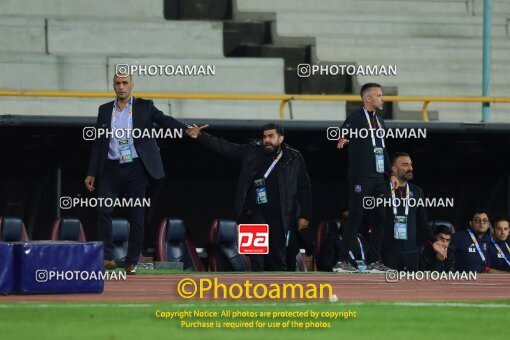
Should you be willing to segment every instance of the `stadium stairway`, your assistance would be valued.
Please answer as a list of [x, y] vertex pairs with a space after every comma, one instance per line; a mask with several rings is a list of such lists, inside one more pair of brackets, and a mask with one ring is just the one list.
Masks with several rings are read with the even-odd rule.
[[[336, 63], [340, 64], [355, 63], [359, 65], [397, 65], [397, 76], [381, 76], [359, 75], [354, 77], [353, 88], [355, 94], [362, 83], [372, 81], [379, 82], [391, 90], [395, 88], [399, 95], [462, 96], [481, 96], [482, 69], [482, 0], [392, 0], [388, 1], [370, 0], [320, 0], [312, 2], [304, 0], [264, 0], [258, 1], [236, 0], [233, 15], [236, 20], [272, 20], [272, 39], [277, 43], [312, 43], [312, 63]], [[493, 0], [491, 96], [507, 96], [510, 89], [508, 54], [510, 47], [509, 32], [510, 2], [502, 0]], [[435, 112], [435, 118], [444, 121], [476, 122], [481, 120], [481, 103], [432, 103], [428, 109]], [[422, 102], [394, 104], [393, 119], [419, 119]], [[492, 105], [492, 121], [510, 122], [510, 108], [507, 104]]]
[[[363, 82], [376, 81], [384, 85], [386, 94], [413, 95], [471, 96], [481, 95], [482, 0], [388, 0], [319, 0], [312, 2], [305, 0], [198, 0], [192, 3], [179, 0], [166, 0], [144, 3], [134, 0], [104, 2], [92, 0], [87, 3], [63, 3], [57, 0], [27, 0], [23, 8], [15, 0], [4, 0], [0, 9], [0, 42], [3, 48], [0, 54], [0, 70], [4, 75], [0, 81], [0, 88], [18, 90], [109, 91], [116, 63], [157, 64], [211, 64], [216, 66], [216, 76], [179, 77], [157, 76], [135, 78], [135, 89], [142, 92], [285, 93], [356, 93]], [[278, 101], [155, 100], [157, 107], [179, 118], [274, 119], [278, 117]], [[63, 99], [0, 97], [0, 114], [19, 114], [96, 116], [97, 107], [104, 99]], [[508, 95], [510, 88], [508, 59], [510, 2], [502, 0], [494, 0], [491, 96]], [[296, 65], [300, 63], [379, 65], [397, 65], [397, 76], [310, 77], [297, 78]], [[342, 120], [351, 103], [292, 102], [293, 119]], [[478, 122], [481, 116], [481, 103], [432, 103], [429, 108], [432, 117], [444, 121]], [[387, 116], [396, 119], [418, 119], [422, 102], [391, 104]], [[492, 105], [492, 121], [510, 121], [508, 104]]]
[[[0, 9], [0, 42], [3, 48], [0, 54], [0, 71], [4, 76], [0, 81], [0, 89], [13, 90], [111, 91], [116, 64], [215, 65], [215, 75], [187, 77], [171, 76], [135, 76], [135, 90], [147, 92], [234, 93], [284, 93], [284, 64], [282, 58], [225, 58], [223, 52], [223, 22], [210, 20], [164, 20], [164, 1], [153, 2], [146, 6], [135, 0], [104, 2], [97, 0], [84, 4], [66, 3], [56, 0], [35, 1], [29, 0], [25, 3], [26, 11], [15, 1], [5, 0]], [[179, 118], [278, 119], [279, 101], [178, 100], [155, 100], [156, 105], [164, 112]], [[0, 97], [0, 114], [70, 116], [96, 116], [98, 105], [104, 103], [105, 99], [46, 98], [28, 97]], [[318, 119], [336, 119], [344, 104], [299, 102], [293, 105], [294, 119], [309, 119], [312, 115]]]

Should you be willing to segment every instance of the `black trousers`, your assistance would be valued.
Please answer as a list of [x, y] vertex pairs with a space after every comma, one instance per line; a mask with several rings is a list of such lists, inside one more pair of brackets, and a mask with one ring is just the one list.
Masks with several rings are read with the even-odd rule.
[[[148, 175], [142, 163], [136, 158], [132, 163], [121, 164], [117, 161], [109, 160], [106, 163], [102, 178], [98, 186], [98, 197], [103, 198], [110, 198], [114, 199], [123, 195], [127, 198], [143, 200], [145, 197], [148, 180]], [[143, 207], [128, 207], [128, 218], [130, 225], [128, 244], [128, 252], [124, 263], [137, 264], [143, 245], [145, 208]], [[111, 219], [114, 207], [108, 207], [102, 206], [97, 208], [98, 218], [98, 230], [99, 238], [104, 244], [104, 258], [107, 260], [113, 260], [112, 220]]]
[[420, 254], [418, 250], [416, 252], [410, 253], [387, 252], [383, 252], [383, 261], [386, 266], [392, 269], [400, 271], [418, 271], [419, 267], [420, 258]]
[[253, 271], [287, 271], [286, 256], [287, 251], [286, 246], [286, 236], [284, 232], [282, 223], [280, 219], [270, 215], [259, 211], [250, 210], [241, 217], [239, 223], [265, 224], [269, 224], [269, 253], [262, 255], [250, 255], [250, 259]]
[[349, 219], [347, 225], [344, 229], [342, 237], [344, 244], [342, 252], [340, 256], [341, 261], [350, 261], [348, 252], [350, 249], [354, 253], [357, 246], [356, 236], [360, 227], [363, 223], [364, 217], [368, 215], [371, 230], [367, 260], [368, 263], [376, 262], [381, 260], [381, 251], [384, 234], [384, 230], [385, 210], [383, 206], [371, 208], [365, 208], [364, 205], [368, 207], [371, 201], [365, 197], [372, 197], [376, 198], [385, 196], [385, 182], [382, 176], [379, 178], [368, 178], [364, 177], [356, 178], [349, 178]]

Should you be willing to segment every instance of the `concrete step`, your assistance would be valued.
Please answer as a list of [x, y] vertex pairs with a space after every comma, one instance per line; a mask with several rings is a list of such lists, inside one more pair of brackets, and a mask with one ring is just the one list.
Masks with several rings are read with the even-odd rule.
[[[510, 2], [506, 0], [492, 0], [492, 11], [493, 15], [501, 14], [505, 14], [509, 16], [510, 16]], [[483, 4], [484, 0], [468, 0], [472, 3], [470, 5], [472, 8], [472, 13], [479, 16], [483, 15]]]
[[268, 58], [234, 58], [212, 59], [181, 59], [159, 58], [108, 58], [108, 82], [111, 89], [116, 64], [163, 65], [208, 65], [215, 66], [216, 72], [214, 76], [169, 76], [163, 75], [159, 76], [134, 76], [135, 86], [139, 91], [150, 92], [189, 92], [198, 93], [202, 92], [221, 93], [284, 93], [284, 67], [282, 59]]
[[[279, 120], [279, 101], [236, 101], [214, 100], [154, 100], [155, 106], [166, 114], [170, 114], [177, 118], [244, 119], [266, 119], [275, 121]], [[0, 97], [0, 114], [59, 116], [97, 116], [98, 106], [110, 100], [107, 99], [47, 98], [21, 97]], [[345, 119], [345, 103], [325, 102], [296, 102], [292, 103], [293, 118], [299, 120], [340, 120]], [[289, 119], [290, 115], [289, 107], [285, 109], [285, 119]]]
[[[482, 103], [431, 103], [428, 108], [429, 115], [438, 111], [438, 120], [445, 122], [480, 122], [482, 118]], [[394, 115], [394, 119], [407, 119], [411, 116], [410, 112], [415, 112], [417, 113], [416, 117], [420, 118], [421, 116], [422, 103], [414, 102], [401, 102], [398, 104], [400, 111]], [[510, 122], [510, 104], [491, 104], [491, 122]]]
[[0, 16], [17, 16], [30, 17], [53, 18], [64, 18], [68, 19], [75, 18], [97, 18], [99, 17], [107, 19], [146, 19], [163, 18], [163, 1], [147, 1], [147, 2], [135, 0], [115, 0], [103, 1], [99, 0], [79, 1], [45, 0], [23, 0], [23, 6], [20, 5], [20, 1], [12, 0], [2, 0], [0, 7]]
[[466, 0], [432, 1], [428, 1], [424, 6], [423, 1], [411, 0], [390, 0], [386, 1], [374, 0], [318, 0], [314, 1], [300, 0], [260, 0], [256, 1], [246, 0], [234, 0], [233, 13], [235, 19], [254, 19], [252, 18], [265, 19], [270, 18], [271, 12], [282, 12], [299, 10], [308, 13], [315, 13], [319, 12], [330, 13], [351, 13], [356, 14], [365, 12], [382, 13], [424, 13], [463, 14], [468, 13], [468, 8]]
[[[479, 85], [481, 88], [482, 80], [482, 73], [481, 66], [476, 70], [468, 68], [453, 68], [449, 69], [441, 68], [427, 68], [421, 67], [417, 68], [416, 66], [409, 68], [397, 65], [397, 76], [357, 76], [357, 79], [360, 84], [370, 82], [380, 82], [384, 83], [388, 86], [397, 86], [403, 83], [413, 83], [442, 85], [461, 86], [464, 84]], [[510, 86], [510, 77], [508, 77], [510, 69], [509, 65], [501, 67], [492, 67], [491, 78], [491, 86]]]
[[2, 46], [1, 50], [4, 51], [28, 53], [45, 53], [46, 51], [45, 19], [38, 19], [18, 17], [0, 17], [0, 46]]
[[[334, 44], [345, 47], [353, 48], [369, 46], [376, 48], [380, 47], [419, 48], [424, 46], [438, 48], [476, 48], [481, 49], [483, 41], [482, 38], [462, 38], [440, 37], [400, 37], [397, 39], [390, 37], [321, 37], [316, 38], [322, 42], [320, 43]], [[510, 39], [506, 38], [493, 38], [491, 42], [492, 49], [503, 49], [510, 50]]]
[[[316, 47], [312, 49], [314, 57], [312, 60], [319, 60], [325, 62], [340, 62], [355, 61], [362, 64], [368, 59], [372, 60], [377, 59], [379, 64], [399, 64], [399, 62], [410, 61], [415, 60], [417, 65], [425, 61], [434, 61], [454, 64], [459, 61], [465, 61], [482, 63], [482, 48], [471, 48], [463, 47], [449, 48], [421, 46], [412, 46], [407, 48], [401, 47], [380, 47], [374, 48], [370, 46], [352, 48], [340, 46], [336, 44], [328, 44], [319, 39]], [[508, 51], [505, 49], [492, 50], [492, 61], [495, 63], [505, 63], [508, 59]]]
[[[56, 116], [65, 116], [69, 117], [78, 116], [88, 116], [97, 117], [98, 107], [111, 100], [103, 98], [93, 99], [67, 98], [47, 98], [25, 97], [0, 97], [0, 114], [27, 115]], [[169, 108], [167, 101], [155, 101], [156, 106], [162, 111], [168, 114]], [[111, 101], [115, 98], [113, 91]]]
[[[262, 119], [279, 120], [279, 107], [280, 103], [277, 101], [226, 101], [218, 100], [214, 101], [198, 100], [171, 100], [172, 115], [176, 117], [195, 118], [249, 119]], [[293, 119], [300, 120], [340, 120], [345, 118], [345, 102], [315, 102], [293, 101], [292, 105]], [[290, 111], [288, 105], [285, 110], [285, 119], [290, 119]]]
[[112, 89], [112, 82], [116, 64], [125, 64], [189, 66], [214, 66], [216, 72], [214, 76], [195, 76], [163, 75], [153, 76], [147, 75], [133, 76], [138, 90], [146, 92], [204, 92], [227, 93], [284, 93], [284, 67], [282, 59], [266, 58], [233, 58], [209, 59], [131, 58], [82, 57], [67, 56], [61, 57], [46, 55], [37, 55], [13, 53], [1, 53], [0, 60], [0, 88], [12, 90], [54, 90], [77, 91], [108, 91]]
[[[276, 32], [278, 37], [305, 37], [338, 36], [340, 31], [342, 36], [423, 37], [482, 37], [483, 29], [481, 17], [465, 15], [461, 16], [453, 16], [438, 15], [434, 16], [414, 15], [415, 16], [397, 14], [393, 15], [355, 14], [342, 15], [334, 14], [311, 14], [299, 12], [283, 12], [277, 13], [276, 24]], [[506, 17], [493, 21], [492, 30], [492, 37], [497, 38], [508, 37]]]
[[[482, 92], [481, 86], [477, 84], [474, 85], [468, 84], [452, 86], [447, 84], [424, 84], [415, 82], [411, 83], [403, 83], [403, 82], [398, 85], [398, 95], [409, 96], [481, 96]], [[508, 97], [508, 93], [510, 93], [510, 86], [499, 86], [491, 89], [490, 95], [495, 96]]]
[[114, 56], [118, 55], [133, 56], [155, 56], [162, 55], [166, 57], [183, 58], [195, 57], [204, 58], [218, 58], [223, 57], [222, 35], [222, 24], [217, 22], [200, 22], [184, 21], [174, 22], [154, 20], [150, 22], [138, 21], [68, 20], [49, 19], [48, 24], [48, 49], [50, 54], [59, 55], [91, 55]]
[[61, 57], [39, 54], [1, 53], [0, 56], [0, 88], [11, 90], [45, 90], [88, 91], [106, 91], [112, 88], [108, 86], [106, 67], [106, 58], [96, 57]]

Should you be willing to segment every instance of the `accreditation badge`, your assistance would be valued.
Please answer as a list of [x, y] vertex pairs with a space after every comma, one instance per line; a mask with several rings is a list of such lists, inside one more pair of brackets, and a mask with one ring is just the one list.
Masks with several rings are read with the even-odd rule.
[[407, 217], [405, 216], [395, 216], [394, 223], [394, 239], [399, 240], [407, 240]]
[[379, 173], [384, 173], [384, 155], [383, 148], [379, 147], [374, 147], [375, 160], [376, 166], [376, 172]]
[[263, 179], [259, 179], [254, 181], [255, 188], [256, 194], [256, 203], [259, 205], [268, 203], [268, 199], [265, 184], [265, 180]]
[[128, 139], [120, 139], [119, 141], [118, 139], [119, 155], [120, 155], [119, 162], [121, 164], [129, 163], [133, 161], [131, 150], [131, 147]]

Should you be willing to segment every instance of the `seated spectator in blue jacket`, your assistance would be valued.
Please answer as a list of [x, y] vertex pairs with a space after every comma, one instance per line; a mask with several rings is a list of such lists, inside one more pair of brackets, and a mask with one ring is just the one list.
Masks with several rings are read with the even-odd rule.
[[510, 220], [506, 217], [503, 216], [498, 218], [494, 221], [493, 238], [490, 244], [488, 249], [490, 260], [491, 268], [498, 270], [504, 271], [510, 273], [510, 245], [508, 244], [509, 240], [510, 224]]
[[491, 242], [491, 237], [489, 227], [489, 213], [485, 210], [476, 210], [469, 224], [469, 227], [465, 230], [455, 233], [452, 238], [452, 246], [455, 256], [455, 270], [458, 271], [485, 273], [502, 273], [504, 272], [491, 268], [490, 257], [488, 251], [489, 245]]
[[420, 262], [420, 270], [427, 271], [449, 272], [454, 270], [455, 262], [455, 257], [453, 249], [450, 246], [452, 235], [452, 231], [448, 226], [440, 224], [435, 227], [434, 234], [437, 241], [440, 241], [447, 250], [447, 256], [435, 251], [431, 245], [427, 243], [421, 255]]

